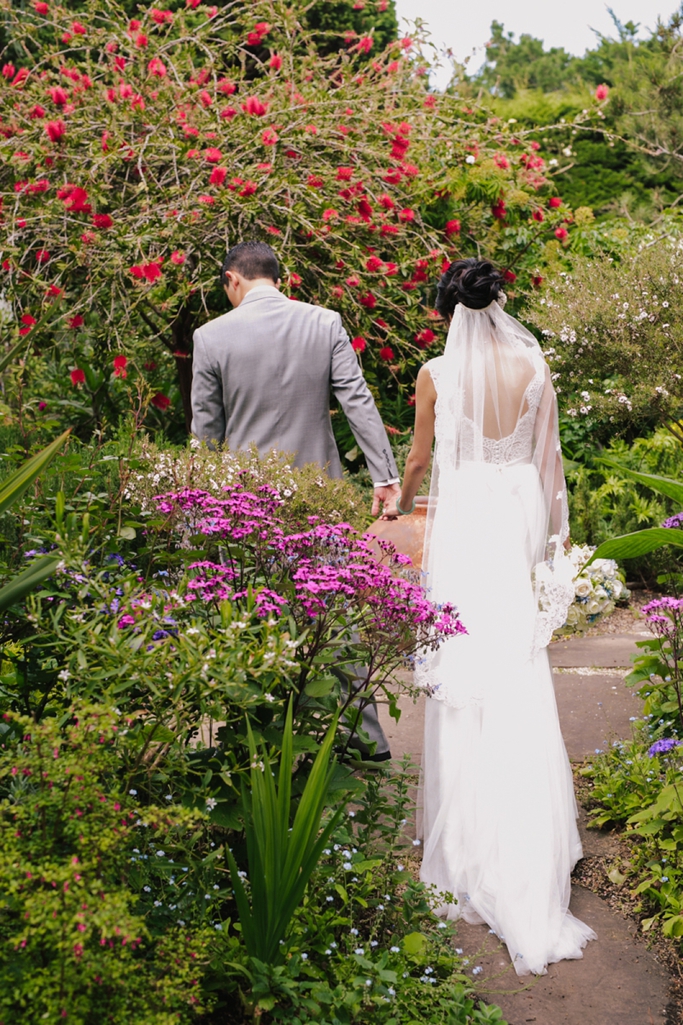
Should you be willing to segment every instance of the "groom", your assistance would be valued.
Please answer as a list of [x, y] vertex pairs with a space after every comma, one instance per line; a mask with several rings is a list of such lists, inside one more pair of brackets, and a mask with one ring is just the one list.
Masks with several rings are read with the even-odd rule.
[[[400, 493], [398, 472], [385, 430], [338, 313], [325, 308], [290, 300], [279, 291], [280, 277], [278, 258], [268, 244], [247, 240], [230, 249], [222, 266], [221, 281], [234, 310], [203, 325], [194, 334], [192, 398], [192, 433], [201, 441], [228, 444], [231, 449], [247, 449], [254, 443], [262, 455], [273, 449], [295, 453], [294, 464], [318, 463], [332, 477], [342, 477], [341, 464], [332, 429], [329, 408], [331, 390], [338, 399], [365, 458], [374, 484], [373, 515], [378, 516], [381, 503], [386, 509]], [[373, 757], [380, 761], [390, 756], [387, 742], [378, 720], [374, 702], [364, 709], [363, 726], [376, 746]]]

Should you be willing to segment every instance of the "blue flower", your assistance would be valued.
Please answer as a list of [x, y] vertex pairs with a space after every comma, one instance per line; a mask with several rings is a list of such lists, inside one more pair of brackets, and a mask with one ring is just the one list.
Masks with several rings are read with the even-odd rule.
[[647, 754], [651, 757], [661, 754], [665, 754], [669, 752], [674, 748], [680, 745], [680, 741], [673, 738], [663, 738], [654, 742], [649, 749]]

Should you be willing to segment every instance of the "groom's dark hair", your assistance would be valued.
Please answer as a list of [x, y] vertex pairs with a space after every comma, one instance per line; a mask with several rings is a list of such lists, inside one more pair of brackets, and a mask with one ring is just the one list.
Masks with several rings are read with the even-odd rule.
[[280, 279], [280, 271], [278, 258], [270, 246], [263, 242], [252, 240], [238, 243], [228, 251], [221, 269], [221, 283], [227, 284], [226, 272], [231, 270], [240, 274], [249, 281], [259, 278], [268, 278], [276, 282]]

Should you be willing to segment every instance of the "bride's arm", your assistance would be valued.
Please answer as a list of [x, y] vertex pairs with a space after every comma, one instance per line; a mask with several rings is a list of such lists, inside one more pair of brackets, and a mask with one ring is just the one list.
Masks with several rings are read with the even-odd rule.
[[[416, 385], [416, 406], [414, 435], [411, 449], [406, 461], [403, 483], [400, 499], [400, 507], [406, 511], [410, 508], [423, 480], [431, 461], [431, 453], [434, 434], [436, 391], [428, 369], [423, 366], [418, 375]], [[390, 518], [397, 515], [395, 504], [385, 508], [384, 518]]]

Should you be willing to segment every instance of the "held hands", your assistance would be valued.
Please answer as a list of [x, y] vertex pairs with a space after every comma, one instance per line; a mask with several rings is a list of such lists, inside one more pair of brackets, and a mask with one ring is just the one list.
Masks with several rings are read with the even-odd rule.
[[396, 502], [401, 493], [401, 487], [398, 483], [391, 485], [374, 488], [374, 497], [372, 507], [372, 515], [376, 517], [380, 514], [380, 505], [382, 505], [382, 519], [393, 519], [398, 515], [396, 509]]

